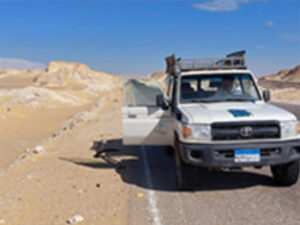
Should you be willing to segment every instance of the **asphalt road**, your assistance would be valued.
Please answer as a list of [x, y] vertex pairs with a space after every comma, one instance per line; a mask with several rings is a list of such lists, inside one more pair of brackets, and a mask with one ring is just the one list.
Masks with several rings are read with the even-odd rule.
[[[229, 224], [233, 225], [266, 224], [276, 224], [293, 225], [300, 224], [300, 182], [291, 187], [277, 187], [272, 178], [268, 167], [259, 170], [252, 168], [241, 171], [219, 172], [202, 169], [196, 173], [195, 190], [191, 192], [179, 192], [176, 188], [176, 177], [173, 157], [167, 155], [162, 147], [143, 147], [129, 150], [128, 154], [135, 157], [129, 160], [124, 160], [121, 167], [117, 170], [124, 182], [131, 184], [131, 196], [129, 220], [131, 225], [197, 225], [218, 224], [222, 225]], [[297, 114], [300, 119], [300, 105], [275, 103]]]

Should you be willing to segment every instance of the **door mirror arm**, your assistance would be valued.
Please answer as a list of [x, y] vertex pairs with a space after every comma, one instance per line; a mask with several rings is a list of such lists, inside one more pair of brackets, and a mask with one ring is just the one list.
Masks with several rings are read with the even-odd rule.
[[168, 109], [170, 105], [169, 101], [165, 100], [163, 95], [157, 95], [156, 98], [156, 104], [157, 106], [163, 108], [161, 109], [166, 110]]

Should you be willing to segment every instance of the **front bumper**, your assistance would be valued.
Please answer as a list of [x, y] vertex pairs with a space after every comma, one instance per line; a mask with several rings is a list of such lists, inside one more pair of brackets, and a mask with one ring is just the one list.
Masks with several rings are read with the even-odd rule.
[[[182, 159], [185, 163], [194, 165], [198, 166], [213, 167], [237, 167], [258, 166], [275, 165], [287, 163], [295, 160], [300, 159], [300, 139], [295, 139], [297, 140], [274, 142], [244, 143], [232, 144], [195, 144], [179, 143], [179, 147]], [[234, 157], [234, 149], [260, 149], [260, 162], [235, 162]]]

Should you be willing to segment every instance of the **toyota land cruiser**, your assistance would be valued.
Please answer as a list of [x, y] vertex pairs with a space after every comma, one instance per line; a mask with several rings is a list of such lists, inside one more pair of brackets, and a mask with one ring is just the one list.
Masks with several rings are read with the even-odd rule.
[[123, 142], [127, 145], [159, 145], [172, 146], [174, 150], [178, 188], [184, 189], [189, 188], [188, 175], [193, 167], [225, 168], [270, 166], [274, 178], [278, 184], [288, 186], [296, 183], [299, 175], [300, 143], [300, 125], [295, 116], [288, 111], [267, 103], [270, 99], [270, 92], [266, 90], [261, 93], [252, 74], [247, 68], [245, 62], [245, 51], [231, 53], [224, 58], [210, 59], [176, 59], [174, 55], [166, 58], [168, 78], [168, 85], [166, 93], [160, 86], [156, 80], [145, 78], [124, 80], [124, 105], [122, 109], [123, 129]]

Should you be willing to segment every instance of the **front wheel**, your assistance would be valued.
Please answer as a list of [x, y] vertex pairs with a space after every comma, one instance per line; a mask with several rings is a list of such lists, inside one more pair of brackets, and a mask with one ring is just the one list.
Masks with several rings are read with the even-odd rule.
[[271, 167], [271, 171], [275, 180], [279, 185], [286, 186], [290, 186], [295, 184], [296, 183], [297, 183], [299, 175], [299, 160], [285, 164], [272, 166]]

